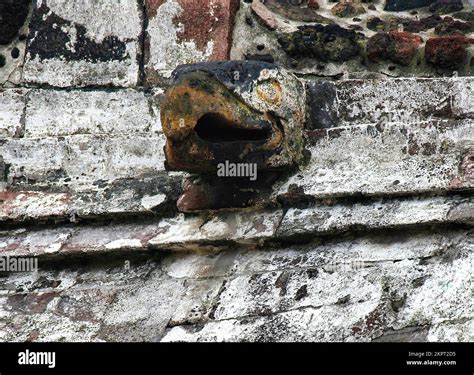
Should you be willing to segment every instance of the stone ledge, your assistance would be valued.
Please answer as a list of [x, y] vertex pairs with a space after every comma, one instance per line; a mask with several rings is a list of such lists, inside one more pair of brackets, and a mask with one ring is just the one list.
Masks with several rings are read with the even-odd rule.
[[17, 225], [23, 222], [47, 222], [56, 221], [60, 222], [69, 221], [75, 222], [82, 219], [103, 218], [144, 215], [154, 216], [175, 210], [175, 205], [181, 186], [182, 177], [178, 174], [172, 175], [160, 173], [151, 177], [114, 179], [109, 181], [97, 180], [93, 183], [95, 186], [71, 190], [65, 187], [57, 186], [58, 192], [37, 191], [27, 190], [0, 192], [0, 222]]
[[[285, 213], [280, 209], [220, 211], [211, 216], [207, 213], [188, 216], [181, 214], [173, 218], [151, 219], [146, 223], [99, 225], [59, 225], [54, 228], [37, 229], [31, 228], [22, 228], [7, 230], [0, 234], [0, 254], [16, 256], [39, 255], [67, 255], [114, 251], [159, 249], [166, 250], [217, 250], [230, 247], [244, 247], [257, 248], [281, 241], [294, 241], [307, 240], [321, 236], [332, 236], [353, 230], [366, 231], [423, 226], [437, 224], [474, 224], [474, 203], [472, 198], [454, 197], [446, 197], [391, 199], [317, 205], [306, 209], [291, 209]], [[65, 213], [70, 214], [68, 203], [60, 205], [54, 203], [54, 207], [62, 207], [64, 212], [57, 212], [58, 217]], [[117, 214], [122, 213], [126, 204], [115, 206]], [[99, 204], [93, 200], [91, 210], [101, 210]], [[36, 200], [32, 203], [48, 209], [45, 203]], [[160, 204], [165, 195], [154, 196]], [[143, 197], [141, 211], [146, 211]], [[456, 214], [458, 208], [462, 210], [462, 215]], [[17, 214], [26, 213], [18, 209]], [[105, 203], [105, 209], [112, 210]], [[22, 204], [21, 209], [29, 206]]]

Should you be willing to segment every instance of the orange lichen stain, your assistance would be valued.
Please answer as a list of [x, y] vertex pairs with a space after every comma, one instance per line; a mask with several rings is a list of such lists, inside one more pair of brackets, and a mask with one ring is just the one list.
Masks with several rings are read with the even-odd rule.
[[258, 97], [266, 102], [271, 104], [280, 105], [282, 100], [282, 88], [280, 83], [276, 80], [269, 81], [265, 81], [258, 84], [256, 92]]

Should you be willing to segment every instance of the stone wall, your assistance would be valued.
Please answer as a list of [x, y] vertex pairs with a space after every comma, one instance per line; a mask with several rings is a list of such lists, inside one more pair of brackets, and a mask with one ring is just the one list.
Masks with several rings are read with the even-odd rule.
[[[0, 256], [18, 257], [38, 256], [40, 270], [35, 273], [0, 273], [0, 339], [7, 341], [172, 341], [472, 341], [474, 308], [472, 294], [474, 199], [474, 145], [473, 10], [468, 1], [335, 1], [139, 0], [100, 1], [24, 0], [0, 3], [0, 33]], [[160, 108], [173, 71], [179, 64], [230, 59], [273, 61], [296, 75], [306, 87], [305, 162], [260, 192], [257, 204], [246, 207], [184, 213], [177, 210], [177, 201], [186, 187], [187, 173], [166, 171]], [[220, 198], [199, 183], [194, 198], [209, 204]]]

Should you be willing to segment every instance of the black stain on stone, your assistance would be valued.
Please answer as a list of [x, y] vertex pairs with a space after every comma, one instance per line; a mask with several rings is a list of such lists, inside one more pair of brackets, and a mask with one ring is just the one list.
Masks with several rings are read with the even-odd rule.
[[407, 296], [406, 292], [403, 296], [398, 296], [394, 293], [392, 292], [390, 299], [391, 307], [394, 312], [398, 313], [405, 304], [406, 302]]
[[366, 38], [363, 34], [357, 33], [353, 30], [345, 29], [335, 24], [324, 26], [320, 24], [314, 25], [306, 25], [298, 27], [298, 30], [292, 33], [282, 34], [279, 36], [278, 41], [287, 54], [292, 57], [304, 57], [317, 58], [323, 61], [333, 61], [338, 62], [347, 61], [359, 55], [359, 48], [358, 41]]
[[0, 182], [7, 182], [8, 180], [8, 176], [11, 165], [4, 162], [3, 156], [0, 155]]
[[264, 61], [230, 61], [208, 62], [204, 62], [192, 64], [184, 64], [177, 67], [173, 73], [173, 79], [175, 84], [179, 83], [180, 79], [188, 74], [196, 71], [203, 72], [210, 77], [214, 78], [225, 86], [230, 90], [234, 90], [238, 88], [242, 91], [251, 91], [255, 82], [259, 77], [262, 70], [269, 69], [274, 69], [278, 67], [271, 63]]
[[295, 184], [290, 184], [287, 193], [281, 194], [277, 196], [277, 201], [282, 207], [286, 208], [293, 207], [302, 208], [306, 208], [311, 206], [316, 202], [316, 198], [312, 196], [304, 193], [304, 188]]
[[385, 10], [388, 11], [401, 11], [413, 9], [415, 8], [427, 6], [435, 2], [437, 0], [388, 0], [386, 1]]
[[425, 275], [417, 278], [412, 281], [412, 285], [414, 288], [418, 288], [422, 286], [429, 277], [430, 276]]
[[[29, 53], [33, 59], [37, 57], [41, 60], [60, 58], [69, 61], [87, 61], [92, 62], [123, 61], [129, 57], [126, 50], [126, 44], [115, 36], [107, 36], [100, 44], [86, 37], [87, 30], [85, 26], [64, 19], [51, 12], [47, 6], [43, 4], [35, 10], [30, 24], [29, 47]], [[76, 28], [76, 36], [75, 40], [71, 40], [71, 36], [65, 31], [70, 28]]]
[[17, 59], [19, 57], [20, 53], [19, 49], [17, 48], [13, 48], [11, 52], [11, 54], [12, 58]]
[[30, 3], [30, 0], [0, 0], [0, 45], [4, 45], [8, 44], [14, 40], [18, 34], [20, 29], [24, 24], [28, 15]]
[[307, 285], [302, 285], [304, 286], [300, 287], [296, 293], [295, 298], [296, 301], [298, 301], [308, 296], [307, 287]]
[[311, 82], [307, 84], [307, 102], [309, 117], [306, 125], [307, 129], [313, 130], [317, 129], [330, 128], [335, 126], [337, 121], [337, 116], [335, 103], [336, 97], [336, 89], [333, 83], [327, 82]]
[[52, 288], [56, 288], [61, 284], [61, 280], [58, 280], [50, 279], [45, 276], [40, 276], [38, 279], [33, 282], [29, 288], [29, 290], [43, 289]]
[[287, 291], [287, 287], [290, 276], [290, 273], [283, 271], [279, 276], [275, 282], [275, 287], [279, 289], [280, 289], [280, 291], [279, 295], [282, 296], [286, 295]]
[[309, 279], [312, 279], [317, 278], [317, 277], [319, 273], [317, 269], [316, 268], [314, 269], [308, 269], [306, 272]]
[[349, 293], [348, 295], [346, 295], [338, 299], [336, 303], [338, 305], [343, 305], [343, 306], [348, 304], [350, 300], [351, 296]]
[[262, 61], [272, 63], [274, 63], [274, 57], [270, 54], [245, 54], [245, 60], [258, 61]]

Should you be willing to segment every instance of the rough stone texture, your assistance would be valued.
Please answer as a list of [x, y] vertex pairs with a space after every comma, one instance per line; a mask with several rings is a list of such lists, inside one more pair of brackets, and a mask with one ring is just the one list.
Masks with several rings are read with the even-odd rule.
[[426, 48], [426, 60], [430, 63], [439, 67], [457, 69], [462, 67], [468, 59], [469, 55], [466, 47], [470, 44], [474, 43], [474, 39], [458, 35], [453, 36], [449, 36], [431, 39], [427, 41]]
[[[385, 123], [381, 125], [362, 125], [355, 127], [337, 128], [332, 130], [324, 129], [313, 135], [309, 150], [315, 160], [291, 177], [276, 189], [276, 194], [285, 194], [293, 184], [304, 190], [304, 194], [318, 197], [356, 194], [375, 195], [410, 193], [419, 193], [429, 191], [444, 191], [457, 187], [454, 183], [459, 174], [459, 166], [464, 155], [473, 153], [474, 125], [471, 119], [457, 122], [440, 121], [415, 123], [408, 125], [397, 123]], [[473, 188], [467, 184], [465, 188]]]
[[355, 17], [366, 12], [364, 6], [356, 1], [341, 1], [336, 4], [331, 10], [332, 14], [338, 17]]
[[[237, 15], [231, 54], [232, 59], [270, 60], [296, 73], [313, 78], [322, 77], [329, 79], [340, 79], [347, 76], [357, 78], [418, 76], [428, 77], [451, 76], [455, 70], [459, 75], [468, 76], [473, 75], [473, 48], [468, 48], [464, 59], [454, 66], [433, 64], [431, 60], [425, 58], [426, 41], [437, 35], [449, 35], [460, 32], [469, 38], [473, 37], [472, 5], [465, 1], [460, 5], [464, 7], [462, 12], [458, 12], [460, 1], [456, 1], [457, 6], [448, 8], [435, 1], [379, 1], [368, 4], [362, 4], [358, 1], [341, 1], [337, 3], [330, 1], [320, 1], [317, 9], [310, 8], [307, 1], [295, 2], [274, 0], [249, 4], [243, 2]], [[431, 13], [426, 5], [432, 4], [445, 10], [440, 12], [433, 8]], [[391, 32], [392, 34], [375, 35], [377, 32]], [[326, 31], [322, 31], [325, 24]]]
[[83, 185], [89, 187], [100, 181], [134, 177], [151, 172], [164, 171], [162, 147], [164, 143], [159, 116], [159, 108], [154, 104], [160, 95], [160, 91], [147, 96], [140, 92], [131, 90], [116, 91], [74, 91], [32, 90], [25, 93], [23, 105], [17, 91], [5, 91], [2, 98], [8, 106], [13, 98], [17, 98], [16, 106], [12, 106], [5, 113], [4, 129], [20, 129], [21, 137], [6, 137], [2, 142], [0, 151], [5, 163], [10, 165], [9, 182], [13, 184], [26, 180], [36, 184], [56, 182], [59, 187]]
[[[0, 49], [0, 256], [38, 256], [40, 270], [36, 273], [2, 273], [0, 280], [0, 341], [23, 341], [473, 341], [473, 304], [472, 293], [474, 201], [474, 82], [472, 77], [474, 24], [472, 2], [460, 1], [381, 0], [363, 3], [364, 12], [354, 17], [339, 17], [330, 13], [336, 1], [288, 0], [245, 1], [149, 0], [83, 1], [37, 0], [30, 10], [24, 1], [1, 2]], [[306, 117], [301, 168], [270, 175], [259, 174], [258, 183], [226, 191], [232, 184], [212, 185], [209, 176], [184, 174], [165, 170], [160, 110], [169, 75], [178, 63], [225, 59], [229, 57], [274, 62], [296, 74], [306, 88]], [[212, 208], [185, 214], [177, 213], [183, 193], [193, 193], [197, 202], [219, 200]], [[231, 205], [241, 198], [233, 194], [244, 191], [254, 197], [245, 204]], [[371, 45], [374, 35], [395, 36]], [[368, 45], [377, 50], [377, 62], [370, 59]], [[272, 93], [272, 86], [265, 86], [263, 94]]]
[[[455, 79], [409, 79], [363, 80], [348, 80], [339, 82], [335, 84], [325, 83], [323, 92], [326, 97], [335, 97], [327, 106], [325, 113], [336, 113], [330, 116], [333, 120], [324, 127], [331, 127], [384, 123], [388, 122], [407, 123], [416, 123], [436, 119], [459, 119], [472, 118], [472, 108], [474, 108], [474, 97], [472, 88], [474, 83], [472, 78], [459, 78]], [[310, 95], [310, 106], [318, 107], [319, 101], [311, 101]], [[317, 119], [313, 125], [309, 119], [310, 128], [318, 127]], [[318, 83], [309, 82], [310, 87]], [[311, 89], [307, 92], [311, 94]]]
[[28, 49], [24, 69], [24, 81], [31, 83], [46, 84], [59, 87], [109, 85], [116, 86], [133, 86], [138, 83], [139, 73], [140, 36], [142, 32], [141, 10], [137, 1], [131, 0], [123, 0], [111, 2], [90, 0], [78, 2], [55, 0], [40, 0], [35, 6], [29, 27]]
[[[161, 125], [159, 117], [159, 108], [152, 103], [153, 98], [149, 98], [141, 92], [133, 90], [107, 91], [88, 91], [74, 90], [69, 92], [50, 90], [33, 90], [28, 94], [26, 112], [24, 138], [46, 138], [79, 135], [108, 135], [112, 136], [125, 135], [155, 135], [161, 133]], [[154, 97], [159, 97], [163, 91], [157, 89], [154, 93]]]
[[473, 263], [471, 233], [462, 229], [449, 232], [410, 234], [406, 232], [330, 241], [319, 244], [281, 248], [261, 252], [232, 250], [216, 253], [155, 255], [146, 261], [124, 256], [106, 264], [88, 262], [74, 269], [44, 265], [37, 274], [14, 274], [2, 279], [0, 320], [2, 340], [28, 341], [106, 341], [110, 340], [141, 341], [366, 341], [374, 340], [389, 341], [396, 333], [405, 334], [405, 339], [425, 341], [472, 341], [472, 303], [470, 283]]
[[111, 213], [126, 213], [149, 212], [150, 208], [140, 202], [144, 197], [161, 196], [165, 207], [169, 199], [177, 199], [177, 191], [180, 187], [178, 178], [165, 172], [163, 151], [164, 139], [161, 129], [158, 102], [162, 92], [158, 89], [147, 95], [135, 90], [105, 91], [61, 91], [35, 90], [9, 90], [2, 92], [0, 99], [3, 107], [9, 110], [0, 112], [2, 134], [0, 153], [7, 172], [2, 176], [3, 200], [0, 216], [4, 220], [26, 220], [53, 217], [87, 216]]
[[369, 39], [367, 47], [367, 54], [370, 60], [388, 59], [403, 65], [409, 65], [413, 60], [416, 55], [418, 47], [421, 45], [422, 41], [421, 37], [405, 32], [392, 31], [388, 33], [378, 33]]
[[23, 90], [9, 90], [5, 91], [0, 91], [0, 98], [1, 107], [0, 116], [0, 139], [7, 138], [13, 138], [21, 136], [24, 130], [23, 127], [23, 116], [25, 105], [25, 96], [27, 91]]
[[[307, 208], [291, 208], [286, 211], [279, 209], [235, 211], [229, 210], [216, 213], [211, 217], [206, 213], [190, 216], [181, 214], [171, 218], [140, 220], [135, 218], [135, 224], [117, 222], [113, 225], [80, 225], [76, 222], [57, 226], [32, 229], [22, 228], [0, 231], [0, 253], [12, 256], [42, 256], [50, 254], [71, 255], [78, 253], [103, 253], [119, 250], [173, 249], [178, 250], [217, 250], [232, 247], [264, 248], [272, 243], [280, 241], [307, 241], [321, 235], [329, 236], [339, 233], [347, 233], [354, 230], [377, 231], [401, 227], [406, 228], [440, 224], [447, 225], [453, 224], [466, 225], [474, 223], [474, 202], [472, 197], [455, 196], [451, 197], [380, 199], [365, 199], [335, 202], [323, 202]], [[50, 207], [33, 195], [30, 199], [36, 199], [37, 206], [30, 207], [24, 202], [25, 198], [17, 204], [17, 212], [12, 209], [8, 212], [10, 218], [21, 209], [33, 209], [38, 216], [42, 210], [48, 211], [52, 216], [51, 208], [58, 209], [57, 216], [61, 216], [61, 211], [68, 208], [66, 204], [62, 206], [50, 198], [48, 202], [55, 203]], [[141, 207], [132, 207], [135, 212], [147, 210], [146, 202], [154, 202], [158, 208], [166, 197], [163, 193], [153, 196], [148, 196], [141, 199]], [[58, 199], [67, 197], [57, 195]]]
[[19, 0], [17, 1], [5, 1], [0, 4], [0, 18], [2, 21], [0, 25], [0, 87], [6, 87], [15, 85], [21, 82], [24, 57], [26, 42], [26, 36], [28, 33], [28, 16], [30, 9], [30, 0]]
[[239, 6], [239, 0], [207, 0], [203, 1], [181, 0], [161, 0], [157, 1], [147, 0], [147, 9], [149, 17], [147, 29], [146, 58], [145, 66], [149, 84], [156, 83], [162, 77], [168, 77], [178, 64], [193, 63], [211, 60], [225, 60], [229, 57], [234, 16]]
[[[151, 93], [129, 90], [102, 91], [98, 90], [32, 90], [5, 90], [0, 97], [3, 109], [1, 126], [3, 137], [0, 151], [4, 173], [2, 185], [6, 191], [4, 205], [9, 207], [2, 216], [3, 220], [27, 220], [31, 218], [68, 217], [72, 214], [87, 216], [99, 214], [149, 211], [139, 203], [145, 196], [165, 196], [163, 208], [169, 209], [180, 190], [180, 176], [167, 173], [164, 169], [164, 137], [161, 130], [159, 107], [163, 91], [157, 88]], [[307, 84], [311, 117], [308, 122], [307, 147], [312, 154], [312, 161], [287, 179], [281, 179], [275, 189], [274, 199], [281, 202], [305, 199], [304, 194], [315, 197], [350, 196], [363, 194], [378, 195], [441, 191], [472, 188], [473, 182], [469, 159], [473, 152], [472, 95], [472, 79], [460, 78], [439, 80], [413, 79], [362, 81], [344, 81], [340, 83]], [[303, 196], [286, 197], [292, 183], [303, 189]], [[42, 210], [31, 210], [41, 201]]]
[[16, 38], [25, 22], [28, 14], [29, 6], [29, 0], [20, 0], [15, 2], [11, 1], [2, 2], [0, 6], [0, 14], [2, 21], [0, 28], [0, 44], [4, 45], [8, 44]]
[[387, 0], [386, 2], [385, 9], [391, 11], [400, 11], [412, 9], [429, 5], [435, 2], [437, 0]]

